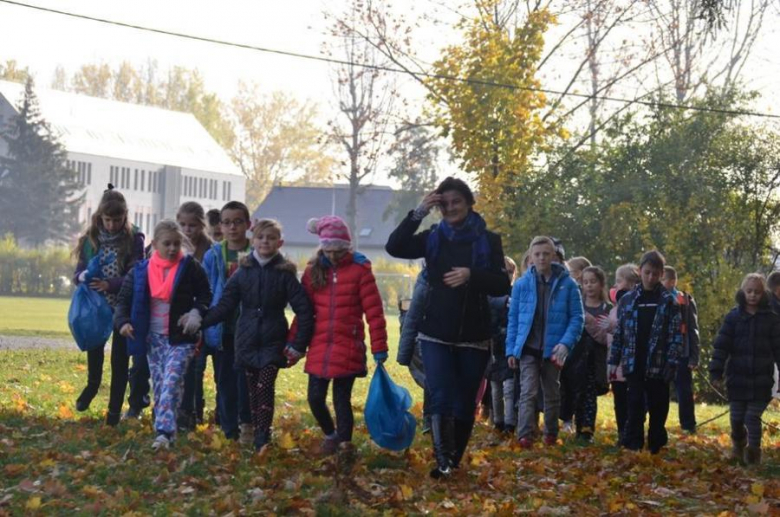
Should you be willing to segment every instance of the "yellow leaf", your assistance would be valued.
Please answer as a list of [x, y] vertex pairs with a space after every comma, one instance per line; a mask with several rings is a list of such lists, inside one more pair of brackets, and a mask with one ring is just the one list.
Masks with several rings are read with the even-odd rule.
[[279, 446], [283, 449], [289, 450], [295, 447], [296, 445], [292, 437], [289, 432], [285, 432], [282, 436], [279, 441]]
[[763, 484], [761, 483], [753, 483], [751, 486], [751, 493], [758, 497], [763, 497], [765, 488]]
[[46, 458], [39, 463], [40, 468], [50, 468], [55, 466], [56, 465], [55, 461], [50, 458]]
[[38, 510], [41, 506], [41, 498], [39, 497], [31, 497], [27, 502], [25, 506], [26, 509], [32, 511]]
[[59, 407], [58, 416], [63, 419], [70, 419], [74, 417], [74, 413], [73, 412], [67, 403], [63, 402]]
[[750, 505], [754, 505], [760, 502], [761, 498], [751, 494], [751, 495], [746, 496], [745, 500], [746, 504]]
[[212, 437], [212, 439], [209, 445], [210, 448], [216, 451], [218, 451], [222, 449], [223, 444], [220, 438], [220, 434], [215, 433]]
[[413, 489], [407, 485], [400, 485], [400, 489], [403, 501], [404, 500], [410, 500], [413, 496]]

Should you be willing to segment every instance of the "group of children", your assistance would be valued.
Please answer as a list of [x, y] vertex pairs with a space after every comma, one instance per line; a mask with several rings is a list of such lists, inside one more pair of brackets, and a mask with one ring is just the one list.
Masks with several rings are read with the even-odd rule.
[[[560, 422], [585, 444], [592, 441], [596, 420], [598, 397], [612, 391], [619, 444], [626, 449], [641, 450], [645, 445], [645, 420], [648, 415], [647, 448], [657, 454], [668, 441], [666, 426], [672, 380], [676, 389], [681, 429], [692, 434], [696, 432], [692, 375], [699, 362], [699, 338], [696, 303], [689, 294], [677, 289], [677, 273], [657, 250], [644, 253], [639, 264], [625, 264], [616, 269], [614, 286], [608, 290], [606, 273], [583, 256], [566, 261], [561, 243], [547, 237], [535, 237], [518, 270], [513, 260], [506, 256], [506, 269], [513, 284], [512, 295], [490, 299], [493, 324], [493, 348], [485, 382], [490, 386], [481, 400], [497, 431], [515, 434], [522, 448], [529, 448], [540, 436], [548, 446], [557, 443]], [[771, 399], [775, 366], [780, 360], [780, 271], [769, 276], [769, 287], [761, 274], [747, 275], [737, 295], [738, 305], [728, 314], [716, 340], [709, 372], [716, 384], [725, 374], [731, 413], [733, 458], [748, 464], [760, 463], [761, 416]], [[408, 365], [416, 378], [425, 378], [407, 340], [415, 331], [403, 327], [399, 362]], [[415, 307], [424, 296], [424, 282], [419, 279], [403, 326], [414, 325]], [[544, 412], [543, 432], [539, 429], [538, 418]]]
[[[190, 429], [203, 420], [203, 378], [208, 356], [212, 356], [217, 392], [215, 420], [228, 438], [252, 442], [258, 450], [269, 442], [274, 412], [274, 388], [279, 369], [289, 367], [305, 356], [309, 406], [324, 434], [322, 452], [350, 451], [354, 420], [350, 401], [355, 379], [367, 375], [364, 317], [368, 323], [373, 357], [378, 363], [387, 359], [387, 337], [383, 305], [368, 259], [354, 250], [346, 223], [334, 215], [311, 220], [308, 229], [319, 237], [320, 246], [299, 282], [294, 265], [282, 256], [283, 236], [280, 223], [266, 218], [252, 223], [247, 206], [234, 200], [208, 214], [195, 202], [182, 204], [175, 219], [158, 223], [148, 248], [144, 249], [144, 235], [128, 221], [128, 209], [123, 195], [109, 186], [77, 247], [76, 282], [83, 282], [90, 258], [115, 256], [103, 262], [101, 278], [90, 281], [89, 287], [104, 294], [115, 313], [111, 353], [111, 385], [106, 424], [118, 425], [129, 377], [131, 389], [129, 417], [139, 416], [147, 402], [149, 377], [154, 397], [155, 449], [170, 447], [179, 429]], [[519, 268], [507, 257], [506, 270], [513, 284], [511, 296], [490, 297], [493, 343], [486, 379], [497, 429], [514, 433], [522, 447], [531, 447], [539, 437], [549, 446], [557, 443], [560, 420], [584, 442], [591, 442], [595, 428], [598, 397], [612, 390], [620, 445], [635, 451], [645, 446], [644, 422], [649, 413], [648, 448], [655, 454], [666, 444], [670, 381], [675, 381], [683, 430], [695, 433], [691, 372], [698, 364], [700, 347], [694, 298], [676, 289], [677, 275], [657, 250], [644, 253], [638, 266], [629, 263], [616, 269], [614, 286], [609, 292], [605, 272], [581, 256], [565, 262], [561, 244], [548, 237], [535, 237]], [[772, 396], [774, 364], [780, 363], [780, 275], [778, 271], [766, 279], [758, 274], [747, 275], [737, 295], [738, 305], [728, 314], [716, 340], [709, 372], [715, 383], [725, 377], [730, 406], [734, 457], [751, 464], [760, 462], [761, 416]], [[425, 386], [416, 327], [427, 288], [425, 269], [417, 282], [399, 347], [399, 363], [412, 366], [414, 378]], [[80, 412], [87, 410], [100, 387], [104, 354], [102, 348], [88, 352], [88, 382], [75, 404]], [[325, 403], [331, 381], [336, 422]], [[296, 319], [289, 328], [284, 310], [290, 304]], [[544, 412], [543, 430], [538, 425], [539, 413]]]
[[[91, 281], [89, 287], [103, 293], [115, 311], [111, 358], [111, 391], [106, 424], [118, 425], [129, 375], [129, 357], [133, 356], [130, 408], [124, 417], [139, 417], [144, 406], [144, 385], [151, 379], [154, 401], [155, 450], [169, 447], [180, 429], [190, 429], [203, 418], [203, 378], [208, 354], [213, 358], [217, 395], [215, 418], [228, 438], [252, 442], [259, 451], [269, 442], [274, 412], [274, 387], [279, 369], [292, 366], [306, 354], [306, 371], [309, 375], [308, 399], [313, 414], [324, 432], [323, 452], [350, 451], [353, 422], [351, 394], [355, 379], [368, 374], [363, 319], [368, 318], [373, 358], [380, 363], [387, 358], [387, 339], [382, 302], [368, 259], [352, 249], [351, 236], [344, 220], [328, 216], [310, 221], [310, 231], [320, 237], [320, 247], [299, 282], [295, 266], [280, 254], [284, 240], [280, 223], [266, 218], [251, 223], [249, 210], [243, 203], [232, 201], [207, 216], [200, 205], [191, 201], [180, 206], [175, 220], [162, 220], [155, 228], [151, 244], [144, 250], [144, 235], [128, 221], [128, 208], [123, 195], [109, 186], [76, 249], [79, 259], [75, 277], [76, 282], [84, 281], [87, 264], [93, 256], [115, 256], [117, 260], [106, 260], [100, 279]], [[76, 401], [78, 411], [87, 411], [101, 384], [103, 349], [88, 352], [88, 383]], [[325, 401], [331, 380], [336, 417], [335, 425]], [[284, 309], [290, 304], [297, 317], [289, 329]]]

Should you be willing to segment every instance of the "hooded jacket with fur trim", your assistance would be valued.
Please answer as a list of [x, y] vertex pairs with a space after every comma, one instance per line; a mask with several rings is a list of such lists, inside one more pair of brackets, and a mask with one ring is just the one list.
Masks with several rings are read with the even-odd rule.
[[[232, 316], [236, 309], [240, 308], [235, 335], [235, 363], [238, 367], [260, 369], [268, 365], [284, 367], [288, 364], [283, 351], [288, 342], [303, 355], [311, 338], [314, 324], [312, 306], [303, 288], [297, 279], [295, 265], [279, 255], [263, 266], [250, 254], [227, 282], [218, 304], [209, 309], [203, 321], [203, 328], [215, 325]], [[298, 323], [294, 333], [289, 332], [285, 311], [288, 302], [296, 315]]]

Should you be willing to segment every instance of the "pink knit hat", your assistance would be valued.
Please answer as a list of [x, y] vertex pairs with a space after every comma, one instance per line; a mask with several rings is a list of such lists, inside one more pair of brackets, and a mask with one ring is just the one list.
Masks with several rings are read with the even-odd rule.
[[348, 227], [344, 220], [337, 216], [322, 216], [324, 217], [310, 219], [307, 223], [307, 230], [311, 233], [315, 234], [319, 236], [321, 248], [324, 250], [335, 250], [350, 249], [352, 245], [350, 232]]

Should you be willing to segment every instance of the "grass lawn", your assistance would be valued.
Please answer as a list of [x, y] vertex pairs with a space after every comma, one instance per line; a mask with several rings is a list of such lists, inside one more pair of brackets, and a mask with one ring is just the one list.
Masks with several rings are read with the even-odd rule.
[[71, 336], [67, 321], [67, 315], [70, 303], [70, 299], [50, 298], [6, 297], [0, 296], [0, 335], [13, 335], [67, 338]]
[[[108, 393], [108, 366], [100, 393], [86, 414], [75, 413], [74, 402], [86, 379], [86, 356], [74, 350], [16, 350], [0, 352], [0, 514], [102, 513], [108, 515], [241, 513], [343, 515], [427, 513], [468, 515], [534, 513], [582, 515], [617, 513], [736, 515], [780, 512], [780, 433], [765, 429], [763, 467], [748, 470], [728, 460], [728, 416], [724, 416], [703, 427], [697, 436], [679, 434], [675, 404], [669, 413], [670, 444], [659, 457], [620, 451], [614, 445], [615, 431], [611, 396], [601, 397], [595, 445], [584, 447], [563, 435], [557, 447], [519, 451], [512, 440], [495, 435], [487, 422], [478, 422], [466, 464], [448, 483], [434, 482], [426, 476], [431, 464], [429, 438], [418, 434], [410, 450], [398, 454], [381, 450], [370, 441], [361, 417], [370, 379], [358, 380], [354, 394], [358, 459], [354, 466], [315, 454], [321, 438], [306, 404], [306, 378], [300, 365], [282, 372], [278, 380], [274, 444], [261, 455], [223, 439], [219, 431], [209, 424], [179, 439], [172, 450], [155, 454], [149, 447], [153, 437], [148, 415], [140, 421], [125, 421], [116, 428], [102, 426]], [[43, 303], [47, 316], [18, 318], [6, 312], [10, 306], [30, 309], [35, 301], [0, 298], [0, 327], [34, 330], [38, 320], [55, 330], [56, 308]], [[407, 371], [390, 360], [387, 368], [396, 381], [410, 388], [416, 404], [412, 411], [419, 417], [421, 394]], [[725, 411], [721, 406], [696, 406], [700, 423]], [[390, 317], [392, 359], [398, 339], [397, 319]], [[775, 403], [763, 420], [780, 424], [780, 409]], [[208, 371], [208, 408], [213, 409], [213, 383]], [[9, 326], [12, 321], [26, 321], [25, 325]]]

